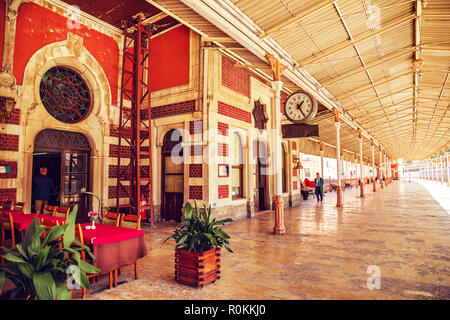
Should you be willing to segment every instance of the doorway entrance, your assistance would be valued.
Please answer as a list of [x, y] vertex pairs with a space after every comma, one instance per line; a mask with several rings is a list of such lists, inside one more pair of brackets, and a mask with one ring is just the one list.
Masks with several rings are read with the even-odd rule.
[[267, 159], [266, 146], [263, 141], [255, 140], [254, 143], [254, 155], [256, 158], [256, 192], [254, 201], [255, 205], [255, 211], [268, 210], [267, 200], [266, 198], [268, 189], [267, 186]]
[[175, 129], [172, 129], [164, 136], [161, 161], [162, 161], [162, 184], [161, 188], [162, 192], [161, 207], [161, 217], [166, 220], [174, 220], [178, 222], [181, 222], [183, 204], [184, 200], [184, 172], [183, 151], [182, 147], [178, 152], [174, 148], [181, 146], [182, 138], [181, 132]]
[[[90, 191], [90, 178], [89, 180], [90, 164], [89, 162], [91, 149], [87, 137], [80, 133], [46, 129], [38, 133], [35, 139], [33, 157], [33, 167], [32, 174], [33, 178], [40, 174], [39, 169], [46, 166], [48, 171], [47, 175], [53, 180], [55, 187], [51, 194], [49, 205], [53, 205], [72, 208], [76, 204], [78, 204], [80, 212], [86, 212], [90, 209], [90, 205], [86, 197], [79, 192], [85, 187], [86, 191]], [[32, 196], [32, 212], [35, 212], [34, 203], [34, 199]], [[34, 194], [34, 189], [31, 193]]]

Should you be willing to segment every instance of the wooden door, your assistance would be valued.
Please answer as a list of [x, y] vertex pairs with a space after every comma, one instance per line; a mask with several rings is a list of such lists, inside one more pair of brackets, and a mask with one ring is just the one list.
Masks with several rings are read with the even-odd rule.
[[162, 196], [161, 203], [162, 204], [161, 211], [161, 217], [166, 220], [174, 220], [178, 222], [181, 221], [184, 198], [184, 172], [183, 153], [182, 149], [178, 154], [174, 154], [172, 151], [176, 145], [182, 141], [181, 134], [176, 130], [171, 130], [166, 135], [164, 139], [164, 144], [162, 150], [162, 179], [161, 192]]
[[61, 206], [72, 207], [76, 204], [80, 207], [88, 209], [85, 201], [86, 197], [82, 197], [80, 193], [81, 189], [85, 189], [89, 192], [89, 153], [69, 150], [65, 150], [62, 152], [61, 179]]

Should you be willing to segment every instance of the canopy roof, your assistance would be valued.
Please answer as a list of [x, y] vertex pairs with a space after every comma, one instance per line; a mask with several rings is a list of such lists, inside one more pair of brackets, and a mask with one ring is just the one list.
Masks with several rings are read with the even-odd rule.
[[[422, 159], [440, 152], [449, 145], [450, 118], [448, 113], [450, 102], [450, 83], [448, 79], [450, 58], [450, 2], [445, 0], [411, 1], [380, 0], [376, 1], [339, 0], [335, 1], [253, 0], [207, 0], [197, 1], [155, 0], [150, 2], [174, 14], [202, 33], [207, 38], [226, 48], [238, 47], [237, 42], [248, 50], [239, 49], [227, 49], [246, 61], [246, 65], [270, 76], [270, 71], [260, 64], [269, 62], [255, 50], [256, 45], [267, 44], [278, 49], [277, 54], [282, 62], [292, 62], [287, 64], [288, 69], [297, 71], [313, 84], [319, 92], [329, 95], [333, 103], [324, 105], [331, 110], [337, 105], [350, 126], [343, 133], [342, 147], [358, 154], [359, 146], [357, 128], [364, 130], [364, 155], [370, 155], [371, 139], [389, 153], [392, 159]], [[314, 122], [320, 125], [320, 140], [334, 145], [336, 140], [332, 112], [327, 116], [320, 116]], [[236, 37], [237, 33], [231, 26], [242, 29], [243, 24], [262, 41], [253, 40], [253, 47], [245, 39]], [[286, 73], [282, 80], [287, 88], [294, 91], [300, 87]]]
[[341, 147], [352, 153], [359, 153], [358, 129], [363, 129], [363, 154], [369, 159], [371, 155], [371, 142], [385, 150], [391, 158], [422, 159], [430, 157], [449, 147], [450, 67], [450, 1], [446, 0], [335, 0], [312, 0], [308, 1], [288, 0], [135, 0], [131, 2], [122, 0], [87, 2], [76, 0], [67, 0], [66, 3], [79, 5], [82, 10], [117, 27], [120, 21], [141, 12], [161, 30], [174, 26], [180, 21], [201, 34], [204, 41], [211, 41], [221, 48], [222, 52], [236, 59], [239, 65], [250, 68], [269, 81], [273, 77], [265, 54], [272, 54], [287, 67], [281, 78], [288, 93], [300, 89], [308, 91], [316, 97], [325, 110], [312, 122], [320, 126], [320, 140], [329, 145], [336, 145], [336, 134], [332, 109], [339, 109], [343, 122]]

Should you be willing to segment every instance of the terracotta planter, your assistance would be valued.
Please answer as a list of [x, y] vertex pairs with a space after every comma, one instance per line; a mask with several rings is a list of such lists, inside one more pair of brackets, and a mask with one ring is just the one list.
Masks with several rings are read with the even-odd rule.
[[180, 283], [195, 287], [200, 288], [219, 279], [220, 279], [220, 248], [214, 249], [202, 253], [190, 252], [185, 249], [175, 249], [175, 280]]

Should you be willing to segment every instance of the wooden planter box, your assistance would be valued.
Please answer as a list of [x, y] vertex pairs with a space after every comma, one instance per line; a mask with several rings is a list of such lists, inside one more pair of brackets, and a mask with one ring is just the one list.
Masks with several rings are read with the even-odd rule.
[[175, 249], [175, 280], [180, 283], [188, 285], [193, 287], [200, 288], [219, 279], [220, 279], [220, 248], [214, 249], [202, 253], [190, 252], [184, 249]]

